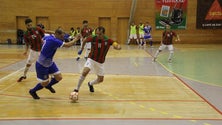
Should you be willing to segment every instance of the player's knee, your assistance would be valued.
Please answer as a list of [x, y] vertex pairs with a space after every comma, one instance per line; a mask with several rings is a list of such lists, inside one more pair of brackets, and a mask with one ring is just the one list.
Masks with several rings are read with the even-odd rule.
[[104, 81], [104, 77], [98, 77], [98, 83], [100, 83]]
[[59, 76], [55, 78], [57, 81], [60, 81], [64, 78], [61, 76]]
[[83, 69], [82, 76], [86, 77], [88, 74], [90, 70], [88, 67], [86, 67]]
[[175, 52], [172, 50], [170, 50], [170, 53], [173, 54]]
[[30, 64], [26, 64], [26, 67], [30, 67], [32, 65]]
[[54, 75], [55, 80], [59, 82], [59, 81], [63, 80], [61, 79], [63, 78], [61, 73]]
[[82, 76], [86, 77], [88, 73], [87, 71], [83, 71], [82, 74]]
[[49, 81], [43, 81], [45, 82], [41, 82], [41, 85], [44, 87], [48, 85]]

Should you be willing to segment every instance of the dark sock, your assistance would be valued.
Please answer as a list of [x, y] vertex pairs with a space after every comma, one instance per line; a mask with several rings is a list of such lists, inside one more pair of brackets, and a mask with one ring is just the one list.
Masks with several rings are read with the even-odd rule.
[[31, 92], [35, 92], [44, 88], [43, 87], [39, 82], [32, 90], [31, 88]]
[[153, 45], [153, 41], [152, 41], [149, 42], [151, 47]]
[[52, 78], [50, 82], [46, 87], [47, 88], [52, 86], [57, 83], [59, 82], [54, 78]]

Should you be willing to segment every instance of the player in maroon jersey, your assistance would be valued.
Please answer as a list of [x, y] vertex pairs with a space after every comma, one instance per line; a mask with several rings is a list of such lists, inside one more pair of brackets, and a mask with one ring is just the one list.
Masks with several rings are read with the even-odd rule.
[[25, 68], [23, 76], [20, 77], [17, 81], [17, 82], [21, 82], [24, 79], [26, 79], [26, 75], [29, 69], [32, 64], [32, 63], [36, 61], [40, 53], [40, 51], [42, 47], [43, 42], [42, 39], [44, 36], [45, 31], [39, 27], [33, 27], [32, 24], [32, 20], [28, 18], [28, 19], [25, 20], [25, 23], [27, 30], [24, 34], [24, 38], [26, 46], [25, 52], [22, 54], [27, 55], [29, 48], [30, 48], [29, 56], [28, 57]]
[[96, 30], [96, 35], [94, 36], [90, 36], [86, 39], [83, 41], [83, 45], [81, 49], [78, 53], [81, 54], [84, 48], [84, 45], [88, 42], [92, 43], [91, 44], [91, 50], [89, 54], [88, 58], [84, 66], [83, 72], [82, 73], [79, 79], [77, 86], [74, 90], [74, 92], [79, 92], [80, 87], [87, 75], [90, 71], [91, 69], [94, 70], [95, 74], [97, 74], [97, 79], [94, 80], [89, 82], [88, 83], [89, 88], [90, 92], [94, 92], [93, 84], [94, 85], [103, 82], [104, 76], [104, 64], [106, 56], [107, 53], [111, 45], [115, 48], [114, 49], [120, 50], [121, 48], [121, 46], [116, 42], [104, 35], [105, 31], [105, 28], [101, 26], [99, 26]]
[[[84, 20], [83, 23], [83, 28], [82, 28], [80, 33], [81, 33], [82, 38], [81, 39], [81, 47], [82, 45], [82, 41], [88, 37], [88, 36], [92, 35], [92, 30], [93, 32], [92, 27], [91, 29], [88, 25], [88, 21], [86, 20]], [[86, 43], [85, 60], [86, 59], [87, 59], [89, 53], [91, 48], [91, 43]], [[78, 56], [76, 60], [78, 61], [80, 59], [80, 55], [78, 53]]]
[[166, 28], [162, 35], [161, 45], [157, 51], [156, 52], [153, 59], [154, 63], [156, 61], [157, 57], [161, 51], [167, 47], [170, 52], [168, 59], [168, 62], [171, 63], [172, 61], [172, 57], [174, 52], [173, 43], [173, 37], [174, 37], [178, 38], [174, 41], [180, 41], [179, 35], [178, 35], [173, 31], [171, 30], [170, 25], [167, 24], [165, 28]]

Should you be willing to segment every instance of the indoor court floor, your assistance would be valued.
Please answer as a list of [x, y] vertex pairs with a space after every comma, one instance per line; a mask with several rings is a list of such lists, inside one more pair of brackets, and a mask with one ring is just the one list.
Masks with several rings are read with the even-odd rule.
[[75, 46], [68, 48], [60, 48], [55, 55], [54, 61], [55, 61], [62, 73], [63, 77], [62, 81], [54, 86], [56, 92], [54, 95], [45, 89], [37, 92], [41, 99], [36, 101], [29, 95], [28, 91], [35, 86], [37, 82], [34, 65], [33, 64], [26, 78], [23, 82], [17, 83], [17, 79], [23, 74], [26, 58], [22, 54], [25, 48], [25, 45], [0, 45], [0, 107], [1, 111], [0, 118], [0, 125], [40, 125], [38, 124], [48, 125], [136, 125], [222, 125], [222, 101], [221, 97], [222, 93], [222, 66], [221, 68], [222, 60], [221, 56], [222, 50], [222, 45], [204, 45], [174, 44], [175, 52], [172, 64], [167, 62], [168, 51], [164, 50], [159, 56], [156, 63], [152, 61], [152, 57], [158, 48], [159, 44], [155, 44], [154, 47], [139, 47], [136, 45], [123, 45], [121, 51], [115, 50], [111, 47], [106, 59], [105, 66], [105, 75], [104, 82], [95, 86], [95, 93], [89, 93], [87, 82], [95, 79], [96, 75], [91, 72], [82, 85], [79, 95], [79, 99], [77, 103], [71, 103], [69, 99], [69, 95], [76, 85], [85, 62], [85, 58], [81, 58], [80, 61], [76, 61], [77, 53], [79, 47]]

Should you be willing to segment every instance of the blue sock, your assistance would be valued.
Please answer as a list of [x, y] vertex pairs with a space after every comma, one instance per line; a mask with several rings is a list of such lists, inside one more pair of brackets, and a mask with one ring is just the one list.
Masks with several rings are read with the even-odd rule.
[[59, 82], [60, 81], [58, 81], [54, 78], [52, 78], [50, 82], [46, 87], [46, 88], [50, 87]]
[[153, 41], [152, 41], [149, 42], [151, 47], [153, 45]]
[[35, 92], [44, 88], [43, 87], [39, 82], [32, 90], [31, 88], [31, 92]]

